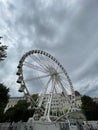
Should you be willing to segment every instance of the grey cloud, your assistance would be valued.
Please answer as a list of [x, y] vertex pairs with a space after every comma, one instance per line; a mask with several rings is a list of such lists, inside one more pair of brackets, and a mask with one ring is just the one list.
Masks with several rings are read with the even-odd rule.
[[86, 94], [92, 97], [96, 97], [96, 96], [98, 93], [98, 83], [95, 87], [95, 84], [94, 86], [92, 85], [90, 90], [87, 90], [86, 93], [83, 94]]
[[79, 90], [83, 96], [85, 94], [91, 96], [96, 97], [98, 92], [97, 85], [98, 87], [98, 79], [94, 77], [92, 78], [87, 78], [87, 77], [83, 79], [78, 81], [79, 82], [75, 83], [75, 89]]
[[[2, 80], [5, 75], [6, 71], [8, 75], [12, 75], [14, 76], [18, 62], [22, 56], [25, 52], [34, 49], [41, 49], [48, 52], [58, 59], [64, 67], [68, 72], [70, 76], [74, 86], [76, 85], [75, 89], [76, 88], [78, 88], [82, 87], [81, 82], [81, 80], [85, 81], [85, 78], [89, 79], [87, 80], [82, 84], [84, 89], [87, 84], [87, 82], [90, 82], [92, 78], [94, 78], [98, 77], [97, 71], [97, 67], [98, 63], [97, 61], [98, 53], [97, 55], [98, 50], [98, 46], [97, 43], [98, 39], [97, 35], [98, 31], [98, 25], [97, 27], [98, 19], [97, 15], [98, 13], [98, 1], [96, 0], [84, 0], [80, 1], [74, 0], [74, 2], [70, 1], [63, 1], [65, 0], [57, 1], [53, 0], [48, 2], [48, 4], [43, 1], [43, 2], [36, 0], [37, 1], [32, 0], [28, 1], [21, 0], [18, 2], [8, 0], [10, 1], [6, 3], [6, 7], [1, 1], [0, 6], [0, 17], [2, 17], [0, 28], [0, 36], [3, 32], [5, 40], [5, 43], [7, 43], [9, 47], [8, 52], [7, 63], [0, 72], [0, 75], [2, 75]], [[10, 66], [11, 70], [8, 70], [8, 66]], [[4, 27], [5, 31], [2, 31]], [[16, 80], [16, 77], [13, 79]], [[87, 95], [88, 93], [86, 88]], [[1, 69], [2, 65], [0, 65]], [[17, 85], [15, 84], [15, 86], [19, 86]], [[82, 92], [81, 88], [80, 91]], [[7, 29], [8, 31], [5, 30]], [[90, 88], [93, 89], [95, 88]]]

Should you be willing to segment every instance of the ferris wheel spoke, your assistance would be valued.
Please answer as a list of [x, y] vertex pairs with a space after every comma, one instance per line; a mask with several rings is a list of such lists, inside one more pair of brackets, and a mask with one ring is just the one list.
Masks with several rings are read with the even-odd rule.
[[48, 59], [48, 61], [41, 55], [39, 55], [39, 58], [43, 60], [41, 60], [42, 63], [41, 64], [44, 70], [47, 72], [47, 66], [49, 65], [50, 61]]
[[44, 98], [48, 88], [49, 84], [51, 81], [51, 76], [47, 83], [43, 88], [42, 92], [40, 93], [39, 104], [39, 108], [42, 104], [43, 98]]
[[69, 91], [71, 90], [69, 83], [64, 81], [63, 79], [62, 82], [62, 83], [65, 88]]
[[48, 59], [48, 63], [47, 60], [41, 55], [39, 55], [39, 59], [41, 60], [40, 64], [45, 71], [46, 73], [47, 71], [47, 66], [48, 66], [50, 61]]
[[50, 78], [43, 89], [43, 93], [46, 94], [48, 88], [51, 81], [51, 76]]
[[56, 82], [55, 92], [58, 93], [60, 93], [62, 90], [58, 82]]
[[[59, 66], [57, 66], [56, 69], [57, 71], [59, 68]], [[64, 73], [63, 70], [62, 73]]]
[[50, 65], [55, 66], [57, 64], [54, 64], [54, 61], [50, 59], [50, 58], [45, 56], [39, 55], [39, 58], [42, 59], [43, 62], [44, 60], [43, 65], [45, 66], [49, 65], [50, 67]]
[[70, 85], [68, 81], [67, 82], [67, 77], [64, 78], [64, 76], [60, 75], [61, 78], [63, 83], [69, 87], [70, 87]]
[[42, 61], [41, 60], [38, 56], [32, 55], [34, 56], [30, 56], [38, 65], [40, 67], [43, 69], [43, 67], [45, 71], [45, 68]]
[[57, 82], [54, 80], [53, 84], [54, 88], [53, 93], [55, 93], [56, 92], [57, 94], [57, 88], [56, 90]]
[[64, 95], [67, 99], [69, 102], [70, 102], [67, 91], [66, 90], [63, 86], [61, 82], [59, 82], [60, 86], [62, 89], [64, 93]]
[[62, 83], [60, 81], [59, 84], [64, 93], [64, 97], [65, 95], [66, 97], [67, 93]]
[[32, 77], [34, 78], [24, 79], [25, 83], [26, 82], [39, 79], [49, 77], [51, 75], [42, 75], [44, 76]]
[[54, 88], [56, 95], [57, 93], [57, 88], [56, 87]]
[[48, 57], [46, 58], [48, 63], [49, 60], [49, 63], [48, 64], [55, 66], [56, 65], [54, 61], [55, 60], [50, 60], [50, 58]]
[[[69, 82], [67, 77], [64, 78], [64, 75], [60, 75], [62, 80], [62, 84], [64, 84], [64, 86], [65, 86], [67, 90], [72, 91], [72, 89]], [[66, 80], [65, 81], [65, 79], [66, 79]]]
[[32, 64], [26, 61], [25, 60], [24, 66], [26, 66], [33, 69], [37, 71], [41, 71], [41, 72], [45, 73], [45, 70], [39, 66]]
[[61, 82], [64, 88], [68, 90], [69, 92], [71, 90], [70, 85], [68, 81], [61, 77], [61, 81], [59, 81], [57, 82]]
[[[41, 54], [36, 56], [34, 54], [34, 58], [39, 65], [43, 68], [46, 69], [47, 64], [45, 64], [46, 62], [46, 58], [43, 58], [46, 56]], [[49, 61], [48, 60], [48, 62], [49, 62]]]

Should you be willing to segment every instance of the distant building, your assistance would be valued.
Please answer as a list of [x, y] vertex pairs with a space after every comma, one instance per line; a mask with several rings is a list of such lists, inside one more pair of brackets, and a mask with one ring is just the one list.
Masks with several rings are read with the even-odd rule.
[[75, 99], [76, 105], [75, 103], [76, 107], [80, 108], [82, 104], [81, 98], [81, 94], [77, 91], [75, 91]]
[[[57, 94], [53, 94], [51, 106], [51, 111], [54, 112], [59, 111], [60, 112], [64, 112], [64, 108], [69, 108], [70, 106], [68, 102], [65, 98], [66, 97], [62, 96], [63, 95], [59, 93]], [[43, 105], [46, 106], [46, 104], [48, 101], [50, 95], [48, 94], [46, 94], [43, 101]]]
[[[57, 111], [64, 112], [64, 108], [65, 110], [70, 108], [70, 105], [67, 99], [63, 96], [61, 96], [63, 95], [59, 93], [57, 94], [53, 94], [51, 106], [51, 111], [53, 112]], [[79, 92], [77, 91], [75, 91], [75, 107], [80, 108], [82, 103], [81, 100], [81, 96]], [[47, 104], [49, 97], [48, 99], [49, 95], [50, 94], [46, 94], [43, 101], [43, 105], [46, 106], [46, 102]], [[69, 96], [70, 98], [70, 95]]]
[[98, 98], [93, 98], [93, 101], [97, 103], [98, 103]]
[[[70, 107], [70, 105], [67, 99], [63, 96], [61, 96], [63, 95], [59, 93], [57, 94], [53, 94], [51, 106], [51, 111], [53, 112], [57, 111], [64, 112], [64, 108], [67, 109], [71, 108]], [[8, 104], [7, 104], [5, 109], [4, 112], [5, 112], [10, 108], [15, 106], [19, 100], [24, 100], [27, 98], [23, 97], [11, 97], [9, 100]], [[77, 91], [75, 91], [75, 107], [80, 108], [82, 103], [81, 102], [81, 96], [79, 92]], [[49, 94], [46, 94], [43, 101], [43, 105], [46, 106], [46, 104], [49, 98]]]
[[10, 108], [15, 106], [19, 100], [25, 100], [25, 97], [10, 97], [9, 101], [6, 106], [4, 112], [5, 112]]

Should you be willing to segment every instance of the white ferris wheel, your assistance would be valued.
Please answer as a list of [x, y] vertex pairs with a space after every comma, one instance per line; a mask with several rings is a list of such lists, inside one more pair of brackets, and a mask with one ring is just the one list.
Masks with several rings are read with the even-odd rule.
[[[41, 50], [31, 50], [23, 55], [19, 62], [18, 66], [16, 67], [18, 68], [17, 75], [19, 76], [17, 82], [18, 83], [20, 84], [19, 92], [23, 92], [27, 99], [28, 98], [30, 101], [32, 106], [37, 108], [35, 109], [40, 111], [40, 115], [41, 116], [37, 115], [38, 119], [43, 118], [46, 120], [51, 121], [51, 119], [50, 119], [52, 115], [51, 116], [52, 103], [54, 99], [54, 97], [57, 98], [58, 102], [60, 99], [61, 98], [57, 96], [60, 95], [68, 102], [70, 106], [70, 111], [73, 106], [74, 106], [75, 100], [75, 96], [74, 91], [71, 80], [70, 79], [68, 75], [68, 74], [64, 68], [60, 63], [60, 62], [56, 60], [53, 56], [46, 52]], [[32, 99], [32, 94], [36, 92], [39, 92], [37, 101], [35, 102], [33, 98]], [[47, 100], [44, 99], [47, 98]], [[63, 111], [62, 114], [64, 114]], [[62, 107], [64, 106], [63, 104]], [[63, 107], [62, 110], [64, 109]], [[60, 105], [59, 103], [58, 105]], [[57, 107], [56, 105], [55, 107]]]

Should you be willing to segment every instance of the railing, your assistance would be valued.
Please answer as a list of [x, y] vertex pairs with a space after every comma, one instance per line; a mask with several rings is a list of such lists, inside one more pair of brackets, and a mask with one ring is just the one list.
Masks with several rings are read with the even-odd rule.
[[[0, 123], [0, 130], [80, 130], [80, 127], [76, 124], [71, 123], [70, 126], [68, 123], [62, 122], [51, 123], [53, 122], [49, 123], [51, 122], [36, 122], [38, 121], [31, 123], [24, 122], [12, 123]], [[83, 130], [86, 130], [91, 128], [92, 127], [95, 129], [93, 130], [98, 130], [98, 121], [86, 121], [88, 122], [84, 122], [84, 124], [81, 124]]]
[[9, 123], [0, 123], [0, 130], [34, 130], [32, 124], [31, 125], [24, 122], [20, 123], [21, 122], [17, 123], [11, 123], [13, 124]]

